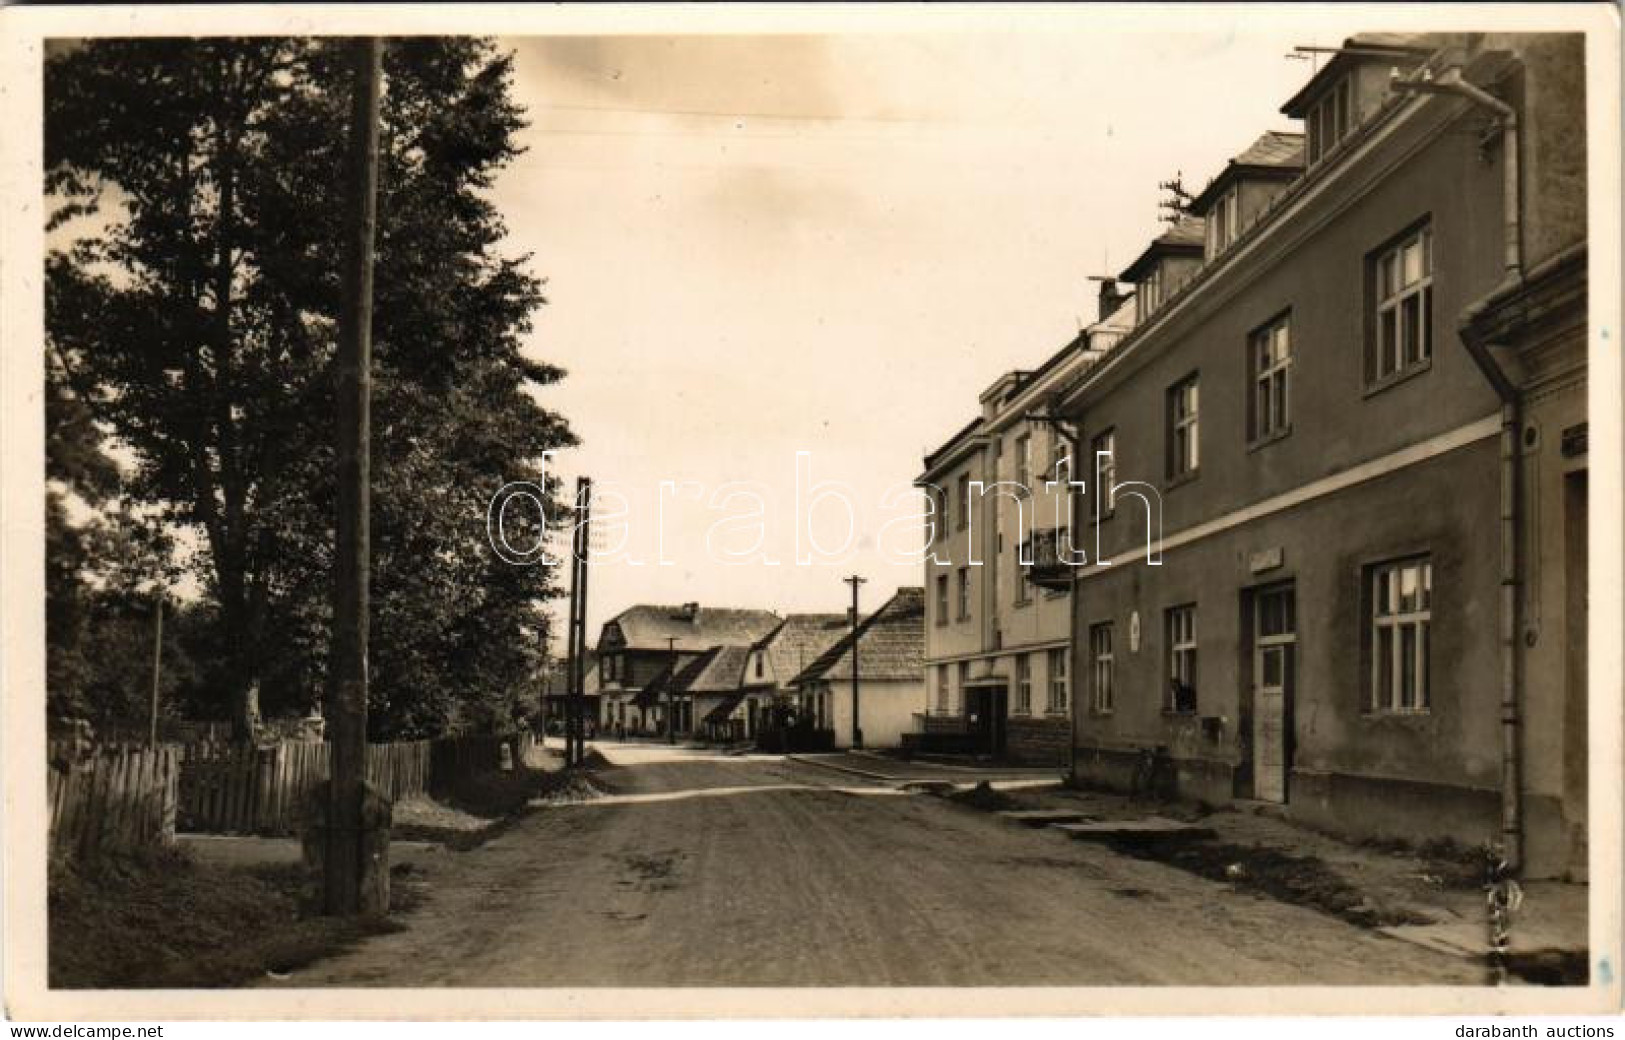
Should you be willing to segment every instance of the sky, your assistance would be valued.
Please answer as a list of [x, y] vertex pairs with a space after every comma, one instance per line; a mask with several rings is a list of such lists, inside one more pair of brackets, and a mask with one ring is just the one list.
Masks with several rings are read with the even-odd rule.
[[[784, 612], [841, 610], [849, 598], [842, 576], [865, 574], [864, 612], [922, 578], [920, 566], [898, 563], [921, 458], [977, 415], [977, 396], [1007, 370], [1037, 367], [1096, 315], [1094, 275], [1120, 272], [1159, 230], [1159, 182], [1180, 174], [1193, 192], [1264, 130], [1299, 130], [1277, 110], [1313, 72], [1312, 62], [1288, 57], [1296, 44], [1334, 45], [1361, 26], [1283, 33], [1260, 18], [1229, 33], [1035, 32], [1021, 34], [521, 37], [501, 41], [516, 53], [515, 95], [528, 114], [524, 154], [492, 189], [510, 230], [509, 251], [530, 253], [549, 295], [527, 350], [569, 370], [540, 400], [567, 417], [583, 443], [552, 461], [567, 481], [587, 473], [597, 484], [598, 550], [589, 586], [589, 640], [604, 621], [636, 602], [758, 607]], [[808, 452], [803, 486], [840, 481], [855, 509], [848, 552], [846, 512], [831, 500], [797, 511], [797, 452]], [[818, 541], [808, 564], [796, 564], [798, 516]], [[721, 549], [750, 559], [724, 564]]]

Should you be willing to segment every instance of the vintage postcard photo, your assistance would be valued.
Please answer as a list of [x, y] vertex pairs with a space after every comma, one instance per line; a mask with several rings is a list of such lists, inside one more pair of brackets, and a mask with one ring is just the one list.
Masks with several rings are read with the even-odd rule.
[[977, 7], [36, 8], [5, 11], [3, 201], [7, 1006], [43, 1018], [982, 1015], [1374, 1009], [1475, 1013], [1618, 1008], [1620, 741], [1619, 19], [1611, 5]]

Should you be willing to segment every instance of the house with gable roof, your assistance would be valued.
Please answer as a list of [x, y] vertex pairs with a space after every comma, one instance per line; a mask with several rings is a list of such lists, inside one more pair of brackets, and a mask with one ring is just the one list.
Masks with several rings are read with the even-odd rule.
[[[798, 713], [817, 729], [833, 732], [833, 746], [880, 748], [901, 746], [903, 734], [912, 730], [915, 717], [925, 706], [924, 659], [925, 629], [924, 588], [903, 587], [878, 610], [842, 636], [789, 682], [797, 690]], [[853, 663], [856, 661], [860, 740], [853, 739]]]

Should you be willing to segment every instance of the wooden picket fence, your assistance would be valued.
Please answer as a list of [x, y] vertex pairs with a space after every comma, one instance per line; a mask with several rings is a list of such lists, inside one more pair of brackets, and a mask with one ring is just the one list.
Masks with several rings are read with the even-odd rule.
[[113, 849], [128, 849], [173, 843], [176, 831], [181, 749], [170, 744], [152, 748], [108, 746], [75, 753], [53, 751], [48, 777], [49, 838], [52, 852], [88, 858]]
[[[297, 834], [312, 798], [316, 797], [330, 775], [331, 752], [329, 743], [287, 741], [264, 748], [211, 744], [186, 747], [180, 770], [179, 827], [185, 831], [220, 833]], [[502, 745], [515, 743], [512, 737], [485, 735], [369, 745], [366, 767], [368, 783], [392, 801], [420, 794], [441, 793], [457, 781], [503, 768]], [[518, 752], [525, 753], [522, 740]]]

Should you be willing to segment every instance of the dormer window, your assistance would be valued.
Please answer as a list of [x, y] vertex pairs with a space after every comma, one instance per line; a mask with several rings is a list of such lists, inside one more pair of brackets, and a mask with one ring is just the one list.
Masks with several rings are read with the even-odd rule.
[[1352, 129], [1355, 121], [1352, 105], [1352, 77], [1344, 75], [1309, 110], [1306, 117], [1308, 163], [1312, 165], [1328, 155]]
[[1138, 320], [1145, 321], [1161, 302], [1162, 291], [1161, 266], [1154, 266], [1137, 286], [1136, 297], [1136, 316]]
[[1233, 186], [1216, 200], [1206, 214], [1207, 254], [1210, 259], [1227, 249], [1239, 234], [1239, 186]]

